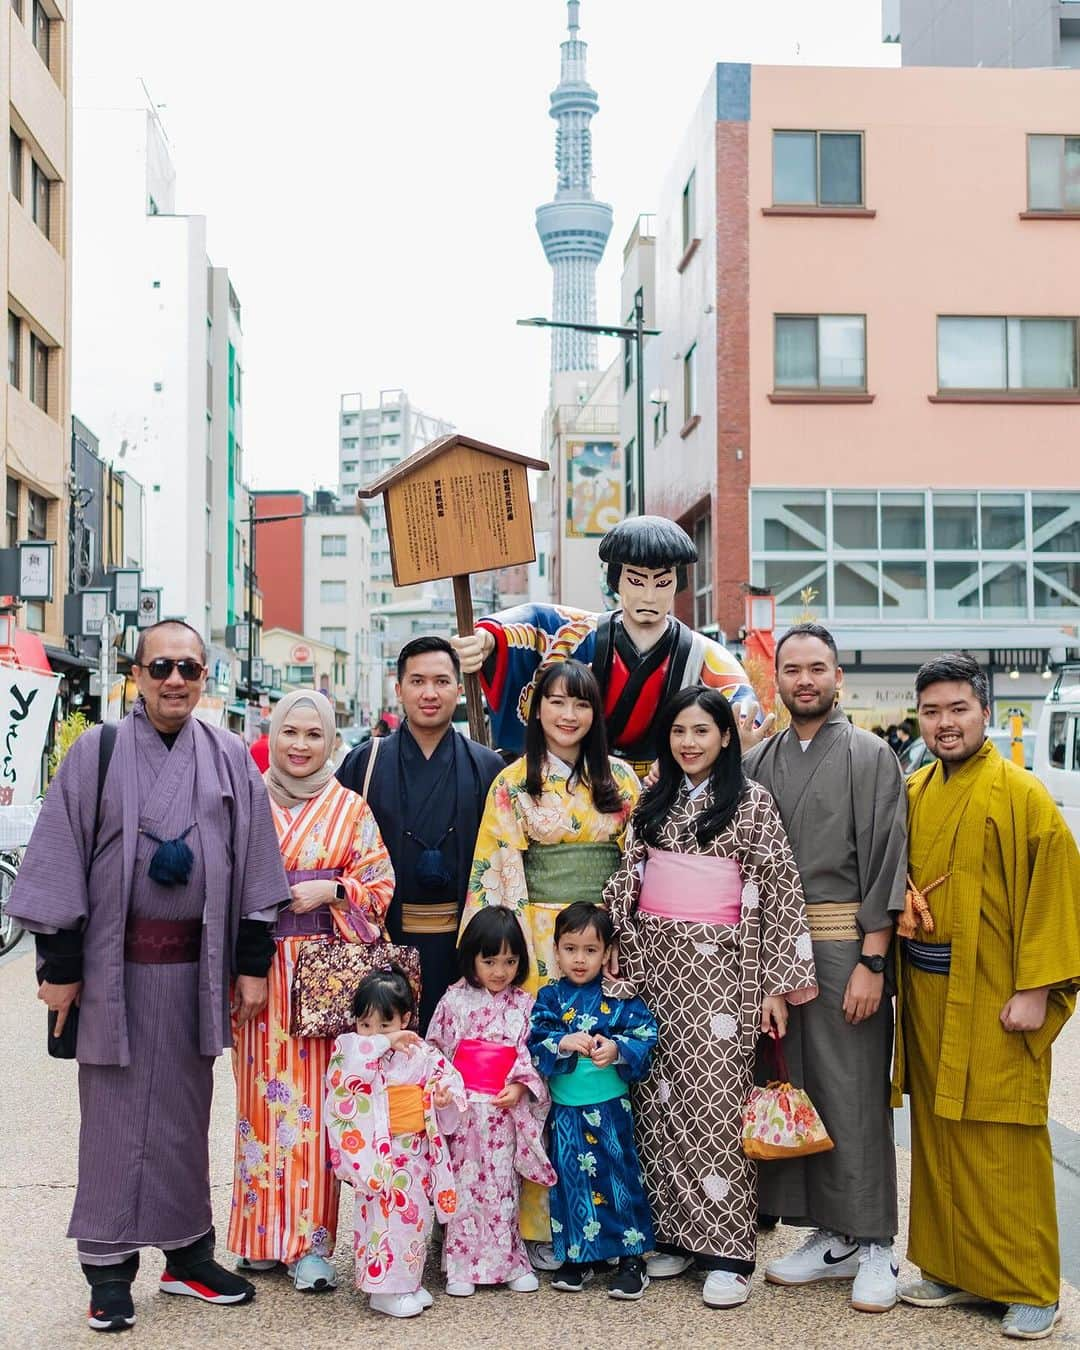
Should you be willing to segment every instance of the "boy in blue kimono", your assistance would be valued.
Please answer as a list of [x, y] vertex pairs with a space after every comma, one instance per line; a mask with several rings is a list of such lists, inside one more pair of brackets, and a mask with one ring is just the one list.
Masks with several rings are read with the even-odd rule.
[[616, 1299], [640, 1300], [649, 1282], [643, 1256], [654, 1247], [654, 1235], [634, 1140], [628, 1084], [645, 1078], [658, 1034], [656, 1020], [639, 998], [621, 999], [605, 996], [602, 987], [603, 966], [614, 936], [608, 912], [587, 902], [575, 902], [560, 912], [555, 923], [555, 950], [563, 977], [539, 990], [532, 1014], [529, 1047], [535, 1064], [547, 1080], [552, 1099], [549, 1153], [559, 1178], [550, 1195], [552, 1243], [561, 1265], [552, 1280], [553, 1288], [576, 1293], [592, 1278], [592, 1263], [618, 1257], [618, 1270], [609, 1278], [608, 1294]]

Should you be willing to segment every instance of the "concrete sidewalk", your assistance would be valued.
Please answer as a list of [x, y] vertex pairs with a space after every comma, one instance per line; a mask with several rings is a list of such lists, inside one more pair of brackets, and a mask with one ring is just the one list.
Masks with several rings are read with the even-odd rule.
[[[351, 1196], [342, 1203], [343, 1244], [336, 1258], [342, 1285], [331, 1295], [298, 1295], [283, 1275], [255, 1276], [260, 1293], [253, 1304], [238, 1308], [217, 1308], [156, 1293], [161, 1255], [147, 1251], [135, 1289], [137, 1325], [129, 1340], [147, 1349], [232, 1346], [253, 1350], [296, 1350], [299, 1346], [358, 1343], [370, 1347], [473, 1347], [527, 1343], [530, 1350], [718, 1346], [798, 1346], [813, 1350], [874, 1346], [876, 1350], [1003, 1345], [996, 1310], [975, 1308], [923, 1311], [902, 1307], [882, 1316], [863, 1315], [848, 1307], [849, 1286], [840, 1283], [793, 1290], [765, 1285], [760, 1272], [765, 1262], [798, 1243], [800, 1231], [782, 1228], [762, 1239], [752, 1295], [745, 1307], [725, 1313], [703, 1307], [699, 1284], [689, 1278], [653, 1283], [640, 1304], [619, 1304], [607, 1298], [601, 1285], [578, 1295], [560, 1294], [544, 1285], [537, 1295], [513, 1295], [499, 1288], [460, 1301], [444, 1296], [439, 1273], [428, 1270], [436, 1305], [417, 1320], [396, 1321], [368, 1312], [366, 1299], [353, 1290], [350, 1252]], [[34, 996], [31, 958], [27, 954], [0, 965], [0, 1044], [4, 1045], [0, 1172], [6, 1277], [0, 1290], [0, 1344], [35, 1350], [101, 1344], [101, 1337], [86, 1328], [87, 1288], [64, 1233], [74, 1193], [78, 1120], [75, 1064], [47, 1059], [44, 1048], [45, 1017]], [[219, 1064], [213, 1126], [212, 1177], [218, 1233], [227, 1225], [232, 1161], [233, 1089], [228, 1059]], [[1061, 1292], [1065, 1316], [1051, 1344], [1080, 1346], [1080, 1293], [1067, 1283]], [[1062, 1229], [1080, 1230], [1080, 1211], [1058, 1195]], [[907, 1191], [908, 1154], [900, 1150], [901, 1194]], [[906, 1212], [901, 1215], [900, 1251], [906, 1241]]]

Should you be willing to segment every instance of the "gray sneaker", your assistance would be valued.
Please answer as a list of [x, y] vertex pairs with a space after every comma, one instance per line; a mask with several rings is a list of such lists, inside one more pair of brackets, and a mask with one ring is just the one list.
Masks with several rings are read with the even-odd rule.
[[924, 1278], [901, 1286], [897, 1290], [900, 1300], [910, 1305], [918, 1307], [933, 1308], [986, 1302], [984, 1300], [957, 1287]]
[[1009, 1305], [1001, 1324], [1002, 1334], [1007, 1337], [1018, 1339], [1032, 1340], [1048, 1338], [1062, 1315], [1059, 1304], [1044, 1306], [1037, 1306], [1015, 1303]]

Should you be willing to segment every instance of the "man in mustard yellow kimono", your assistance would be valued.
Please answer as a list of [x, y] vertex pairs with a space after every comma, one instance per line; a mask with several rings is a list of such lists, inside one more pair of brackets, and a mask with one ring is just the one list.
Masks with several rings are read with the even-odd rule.
[[1048, 1337], [1057, 1320], [1060, 1273], [1051, 1147], [1047, 1127], [1052, 1043], [1073, 1010], [1080, 981], [1080, 853], [1046, 789], [1027, 771], [1003, 759], [985, 736], [989, 715], [988, 678], [967, 655], [949, 655], [924, 664], [915, 680], [921, 734], [938, 760], [909, 779], [909, 896], [901, 922], [899, 1012], [893, 1088], [895, 1106], [910, 1093], [913, 1149], [908, 1257], [921, 1268], [922, 1279], [899, 1290], [902, 1301], [924, 1308], [983, 1301], [1008, 1305], [1001, 1330], [1016, 1339]]

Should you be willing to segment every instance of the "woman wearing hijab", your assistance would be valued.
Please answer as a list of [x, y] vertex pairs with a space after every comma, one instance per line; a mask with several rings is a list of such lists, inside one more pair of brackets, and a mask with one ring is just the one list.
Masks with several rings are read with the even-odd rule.
[[375, 941], [394, 888], [394, 872], [373, 815], [361, 796], [343, 787], [334, 777], [332, 754], [335, 729], [331, 704], [319, 694], [297, 690], [278, 702], [270, 722], [270, 761], [264, 776], [293, 902], [276, 919], [274, 960], [269, 973], [269, 1002], [263, 1014], [235, 1030], [233, 1057], [238, 1113], [233, 1194], [227, 1247], [239, 1255], [241, 1270], [268, 1270], [284, 1263], [298, 1290], [333, 1289], [337, 1276], [331, 1261], [336, 1236], [339, 1184], [330, 1168], [322, 1116], [324, 1080], [332, 1045], [330, 1039], [289, 1036], [290, 992], [294, 965], [303, 942]]

